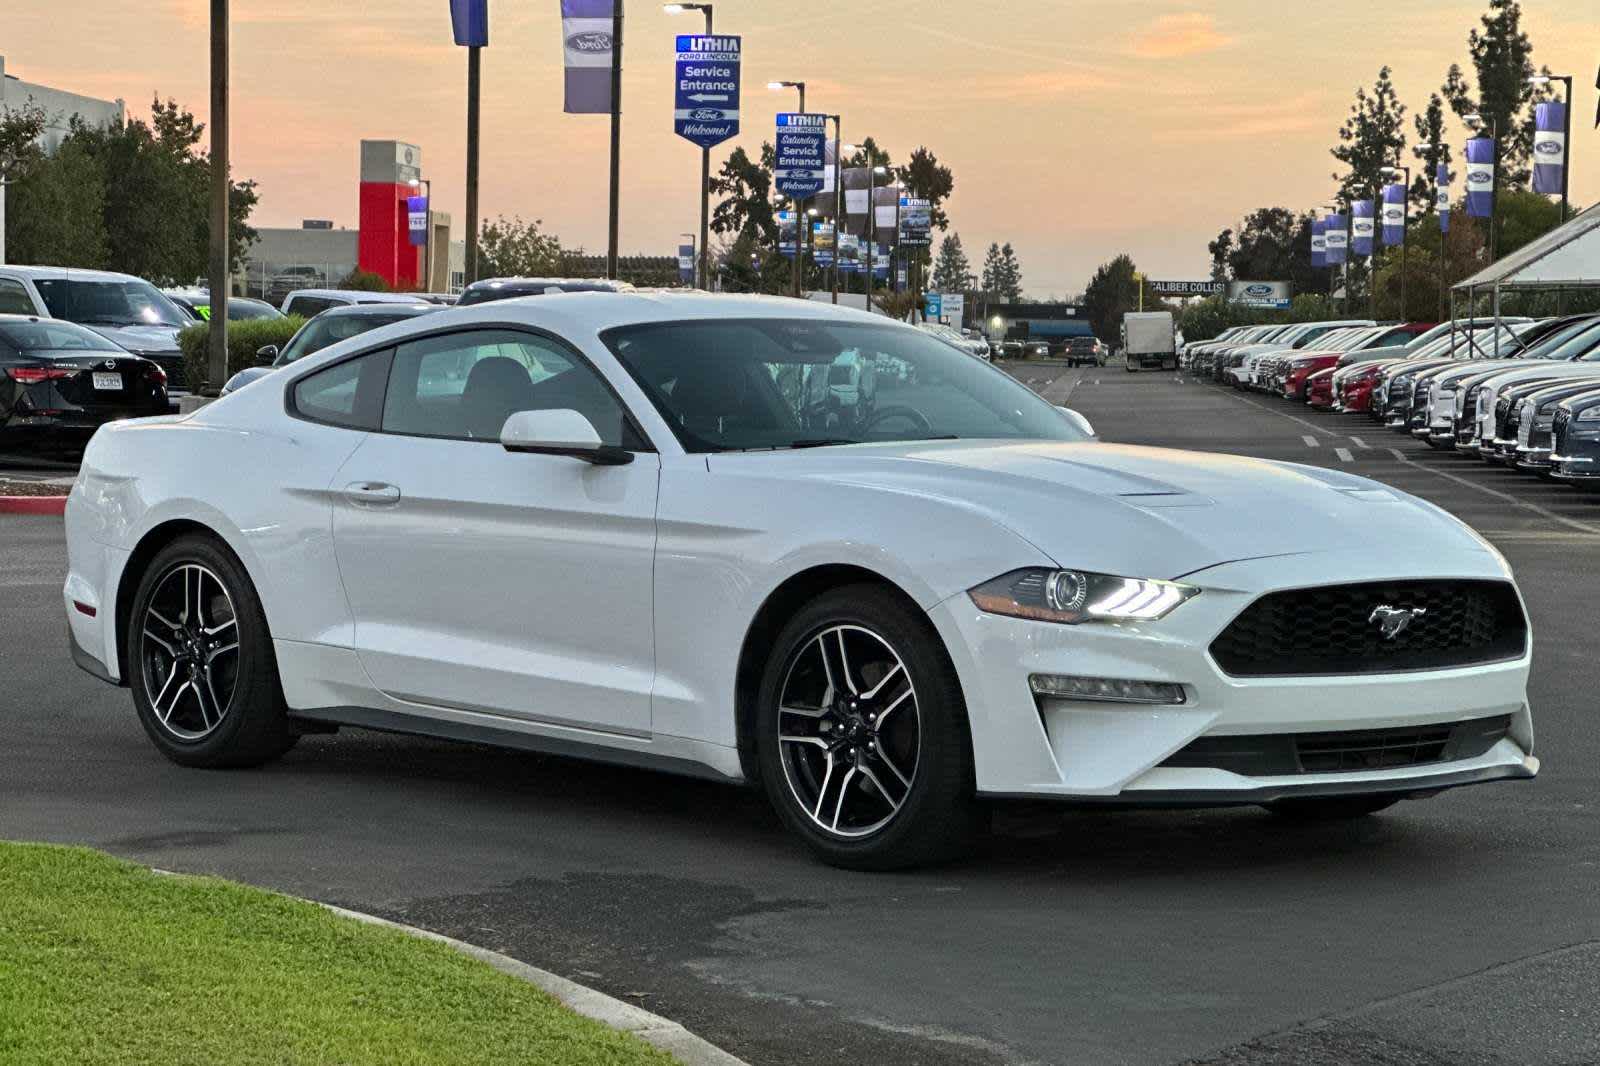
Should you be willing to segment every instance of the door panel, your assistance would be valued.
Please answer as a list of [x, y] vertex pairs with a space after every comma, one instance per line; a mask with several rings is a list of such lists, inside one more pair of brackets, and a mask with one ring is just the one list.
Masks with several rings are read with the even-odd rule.
[[[369, 437], [337, 474], [334, 534], [341, 576], [352, 608], [357, 652], [378, 689], [397, 698], [624, 733], [648, 734], [654, 665], [652, 582], [659, 459], [647, 451], [625, 466], [595, 466], [574, 458], [506, 452], [496, 441], [448, 437], [482, 431], [505, 398], [506, 378], [473, 373], [474, 363], [487, 358], [501, 372], [508, 357], [521, 362], [531, 378], [528, 390], [513, 382], [519, 406], [572, 406], [574, 394], [586, 397], [592, 420], [607, 421], [590, 385], [568, 375], [595, 373], [574, 358], [550, 375], [554, 360], [509, 350], [503, 331], [486, 342], [482, 331], [464, 336], [460, 360], [441, 350], [441, 338], [396, 350], [385, 420], [424, 426], [433, 437], [378, 433]], [[493, 386], [492, 396], [473, 396], [474, 381]]]

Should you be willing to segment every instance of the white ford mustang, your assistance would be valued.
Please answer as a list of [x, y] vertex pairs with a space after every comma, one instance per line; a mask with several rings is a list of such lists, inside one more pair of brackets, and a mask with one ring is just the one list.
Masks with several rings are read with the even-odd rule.
[[1526, 614], [1504, 560], [1471, 530], [1433, 506], [1358, 477], [1290, 464], [1097, 443], [1082, 420], [922, 331], [859, 313], [779, 299], [641, 293], [556, 295], [439, 312], [344, 341], [189, 415], [116, 423], [94, 436], [68, 503], [65, 608], [77, 663], [129, 689], [151, 741], [185, 766], [248, 766], [282, 755], [302, 733], [354, 725], [577, 754], [761, 784], [787, 824], [829, 862], [872, 869], [955, 854], [979, 831], [993, 796], [1152, 804], [1257, 804], [1305, 816], [1355, 815], [1452, 786], [1534, 775]]

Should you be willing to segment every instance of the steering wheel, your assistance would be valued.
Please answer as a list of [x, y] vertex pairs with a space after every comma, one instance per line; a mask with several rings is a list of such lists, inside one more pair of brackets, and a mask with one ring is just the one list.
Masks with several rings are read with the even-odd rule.
[[930, 421], [917, 409], [904, 405], [891, 405], [879, 409], [869, 416], [863, 428], [863, 434], [869, 437], [880, 424], [898, 418], [910, 422], [916, 432], [925, 435], [931, 433], [932, 427]]

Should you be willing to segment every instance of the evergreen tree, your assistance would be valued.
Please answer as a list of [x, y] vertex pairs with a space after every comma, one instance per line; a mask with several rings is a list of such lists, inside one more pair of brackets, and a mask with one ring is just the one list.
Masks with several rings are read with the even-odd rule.
[[760, 245], [771, 247], [777, 245], [778, 231], [772, 199], [773, 167], [776, 151], [770, 143], [763, 143], [759, 161], [751, 160], [743, 148], [736, 148], [709, 181], [711, 195], [722, 197], [713, 206], [710, 221], [711, 231], [735, 240], [747, 236]]
[[1331, 149], [1331, 154], [1347, 167], [1344, 173], [1335, 172], [1331, 176], [1338, 182], [1341, 195], [1350, 200], [1368, 198], [1383, 181], [1382, 168], [1397, 163], [1406, 145], [1403, 122], [1406, 109], [1399, 101], [1392, 81], [1390, 67], [1383, 66], [1370, 94], [1358, 87], [1350, 115], [1339, 131], [1340, 144]]
[[1486, 134], [1492, 122], [1500, 135], [1501, 187], [1523, 184], [1528, 180], [1528, 164], [1533, 138], [1532, 104], [1550, 94], [1548, 87], [1536, 89], [1526, 81], [1535, 71], [1532, 61], [1532, 43], [1520, 25], [1521, 13], [1519, 0], [1489, 0], [1489, 12], [1481, 17], [1482, 29], [1468, 32], [1468, 53], [1476, 78], [1476, 88], [1468, 81], [1460, 66], [1452, 64], [1440, 92], [1458, 118], [1475, 112], [1483, 117]]
[[991, 243], [987, 250], [980, 280], [981, 289], [987, 293], [999, 295], [1003, 282], [1003, 267], [1000, 247], [998, 243]]
[[969, 275], [971, 271], [970, 263], [964, 251], [961, 239], [958, 233], [943, 238], [933, 273], [932, 288], [938, 292], [960, 292], [967, 289]]
[[1432, 93], [1426, 110], [1414, 116], [1414, 126], [1419, 143], [1411, 150], [1417, 162], [1413, 166], [1413, 176], [1409, 196], [1414, 205], [1424, 213], [1435, 205], [1437, 193], [1437, 167], [1442, 163], [1448, 166], [1452, 160], [1451, 150], [1446, 138], [1444, 126], [1444, 103], [1439, 93]]
[[1007, 302], [1020, 302], [1023, 293], [1021, 267], [1012, 245], [1008, 242], [1001, 247], [999, 264], [997, 293]]

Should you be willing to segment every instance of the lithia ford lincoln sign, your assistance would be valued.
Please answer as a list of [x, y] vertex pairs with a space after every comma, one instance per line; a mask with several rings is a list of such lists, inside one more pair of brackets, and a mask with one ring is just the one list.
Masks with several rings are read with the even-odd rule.
[[681, 35], [676, 38], [674, 132], [704, 148], [710, 148], [738, 134], [740, 127], [739, 116], [741, 37], [722, 35]]
[[774, 185], [781, 195], [801, 199], [813, 196], [823, 189], [825, 174], [826, 115], [818, 113], [781, 113], [776, 116], [777, 126], [775, 152]]

